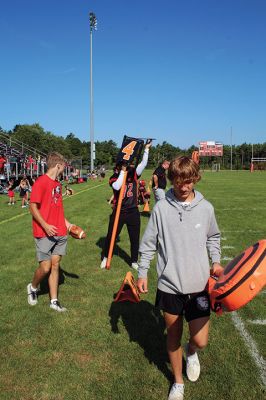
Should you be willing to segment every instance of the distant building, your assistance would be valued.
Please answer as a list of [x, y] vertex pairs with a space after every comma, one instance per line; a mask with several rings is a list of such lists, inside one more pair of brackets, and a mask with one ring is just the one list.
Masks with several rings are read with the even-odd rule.
[[211, 156], [222, 157], [223, 155], [223, 145], [221, 142], [209, 141], [202, 141], [200, 142], [199, 143], [199, 156]]

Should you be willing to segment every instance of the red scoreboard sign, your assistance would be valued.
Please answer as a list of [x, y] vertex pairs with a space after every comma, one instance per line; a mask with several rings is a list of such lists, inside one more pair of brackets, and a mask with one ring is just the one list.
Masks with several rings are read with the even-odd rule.
[[211, 141], [201, 141], [203, 142], [199, 142], [199, 156], [214, 156], [219, 157], [223, 156], [223, 144], [219, 142]]

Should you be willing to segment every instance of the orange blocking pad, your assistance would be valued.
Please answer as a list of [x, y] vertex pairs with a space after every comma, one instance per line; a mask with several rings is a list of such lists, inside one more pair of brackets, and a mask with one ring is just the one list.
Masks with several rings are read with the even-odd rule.
[[261, 240], [233, 259], [225, 268], [214, 285], [211, 277], [209, 281], [211, 306], [213, 310], [219, 313], [222, 311], [233, 311], [242, 307], [254, 298], [266, 284], [266, 240]]
[[114, 301], [115, 302], [129, 301], [135, 303], [141, 302], [140, 301], [140, 295], [133, 276], [131, 272], [127, 272], [127, 273], [118, 292]]

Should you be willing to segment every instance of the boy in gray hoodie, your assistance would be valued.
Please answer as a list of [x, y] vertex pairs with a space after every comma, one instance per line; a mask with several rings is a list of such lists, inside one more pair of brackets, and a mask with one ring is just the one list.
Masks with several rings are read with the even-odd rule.
[[220, 233], [216, 221], [213, 206], [198, 192], [194, 190], [194, 184], [200, 180], [199, 166], [189, 158], [182, 156], [174, 159], [170, 164], [168, 172], [168, 177], [174, 187], [167, 192], [166, 197], [155, 205], [140, 245], [140, 259], [137, 285], [141, 293], [147, 293], [148, 289], [147, 278], [148, 269], [156, 251], [158, 252], [157, 262], [158, 284], [156, 299], [156, 304], [163, 312], [167, 330], [167, 349], [175, 380], [167, 400], [183, 400], [184, 394], [184, 385], [182, 373], [182, 351], [181, 342], [184, 316], [189, 325], [190, 339], [186, 346], [186, 368], [187, 376], [190, 381], [196, 381], [200, 374], [200, 364], [196, 351], [203, 348], [207, 345], [209, 328], [210, 304], [208, 294], [205, 289], [210, 273], [209, 257], [210, 257], [214, 274], [219, 272], [222, 268], [220, 264]]

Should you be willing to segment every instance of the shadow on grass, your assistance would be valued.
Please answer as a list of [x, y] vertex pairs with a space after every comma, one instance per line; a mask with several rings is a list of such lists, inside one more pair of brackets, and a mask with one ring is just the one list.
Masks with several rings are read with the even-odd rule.
[[130, 341], [136, 342], [143, 348], [145, 357], [161, 371], [171, 383], [173, 380], [173, 376], [167, 365], [169, 361], [166, 349], [166, 342], [165, 325], [164, 320], [159, 310], [150, 303], [146, 301], [141, 301], [140, 303], [120, 302], [113, 302], [110, 308], [109, 312], [111, 328], [113, 333], [119, 333], [118, 324], [119, 319], [121, 319], [128, 333]]
[[151, 216], [150, 212], [143, 211], [141, 212], [140, 213], [141, 216], [146, 218], [150, 218], [150, 214]]
[[[65, 280], [65, 277], [67, 277], [75, 279], [79, 279], [79, 276], [76, 274], [67, 272], [60, 267], [59, 272], [59, 285], [64, 284]], [[38, 295], [43, 295], [49, 293], [48, 276], [47, 276], [41, 281], [40, 286], [40, 290], [38, 293]]]
[[[116, 244], [120, 241], [119, 236], [116, 240], [116, 243], [114, 247], [113, 255], [115, 255], [119, 257], [125, 261], [128, 265], [131, 265], [131, 259], [129, 255], [118, 245]], [[96, 243], [96, 245], [102, 249], [101, 255], [103, 259], [103, 254], [105, 243], [105, 237], [101, 237]]]

